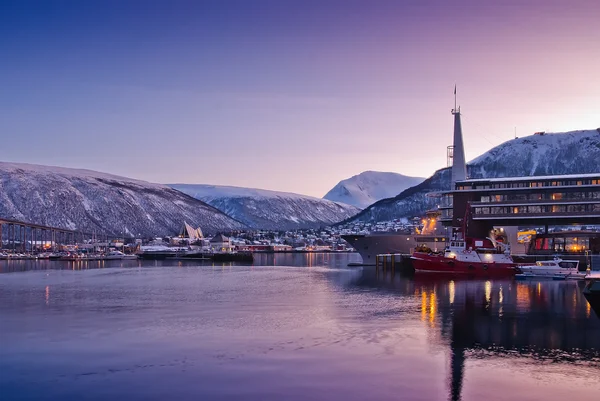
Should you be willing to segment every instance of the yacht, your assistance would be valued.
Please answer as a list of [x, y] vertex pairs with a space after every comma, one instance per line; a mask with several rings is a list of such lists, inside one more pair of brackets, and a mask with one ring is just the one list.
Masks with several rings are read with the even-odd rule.
[[125, 255], [125, 254], [119, 251], [112, 251], [107, 254], [106, 253], [105, 259], [108, 260], [122, 260]]
[[522, 273], [517, 275], [516, 278], [520, 279], [527, 278], [538, 278], [542, 277], [558, 279], [581, 279], [585, 278], [586, 274], [579, 271], [579, 260], [566, 260], [556, 257], [552, 260], [540, 261], [530, 264], [521, 264], [518, 266]]

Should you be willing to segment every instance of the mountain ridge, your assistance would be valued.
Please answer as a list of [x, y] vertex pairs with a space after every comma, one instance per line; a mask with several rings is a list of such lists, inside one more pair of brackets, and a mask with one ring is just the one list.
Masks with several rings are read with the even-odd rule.
[[283, 230], [303, 228], [316, 228], [337, 223], [358, 213], [359, 209], [353, 206], [309, 196], [293, 193], [251, 188], [202, 184], [168, 184], [173, 188], [205, 202], [249, 226], [256, 229], [264, 229]]
[[195, 226], [201, 226], [206, 233], [246, 228], [244, 224], [226, 215], [210, 205], [163, 185], [90, 170], [20, 163], [0, 162], [0, 217], [68, 229], [135, 236], [175, 235], [185, 220]]

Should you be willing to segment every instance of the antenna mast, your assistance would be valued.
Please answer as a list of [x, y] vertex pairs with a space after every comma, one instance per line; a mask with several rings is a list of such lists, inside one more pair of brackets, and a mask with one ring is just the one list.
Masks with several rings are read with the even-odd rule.
[[460, 109], [461, 108], [457, 107], [457, 88], [455, 83], [454, 94], [455, 106], [453, 110], [452, 109], [452, 114], [460, 114]]

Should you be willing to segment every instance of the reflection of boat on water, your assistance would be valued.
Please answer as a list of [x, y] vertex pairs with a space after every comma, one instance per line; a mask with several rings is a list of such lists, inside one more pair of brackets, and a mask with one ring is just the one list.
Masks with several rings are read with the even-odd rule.
[[427, 339], [434, 345], [447, 347], [449, 361], [447, 367], [448, 399], [461, 400], [464, 385], [463, 380], [470, 366], [466, 361], [476, 359], [490, 361], [500, 358], [507, 363], [516, 359], [524, 359], [553, 362], [553, 367], [562, 364], [569, 367], [567, 375], [577, 376], [576, 364], [585, 364], [586, 369], [600, 369], [600, 323], [581, 293], [580, 282], [543, 280], [518, 282], [510, 280], [456, 279], [441, 278], [437, 275], [416, 275], [412, 278], [363, 270], [363, 275], [357, 278], [353, 285], [387, 292], [385, 296], [395, 296], [404, 303], [421, 303], [415, 318], [420, 318], [428, 332]]

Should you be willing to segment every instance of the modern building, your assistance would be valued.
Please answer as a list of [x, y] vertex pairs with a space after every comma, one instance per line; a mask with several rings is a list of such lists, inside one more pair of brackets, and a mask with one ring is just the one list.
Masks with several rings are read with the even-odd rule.
[[[551, 254], [556, 253], [600, 253], [600, 233], [592, 230], [581, 229], [577, 232], [558, 232], [552, 229], [559, 226], [570, 226], [582, 228], [588, 226], [600, 226], [600, 172], [587, 174], [476, 179], [468, 179], [465, 160], [460, 107], [456, 108], [456, 90], [455, 88], [454, 128], [453, 145], [448, 148], [448, 161], [451, 166], [451, 191], [441, 192], [440, 213], [439, 220], [446, 229], [447, 236], [457, 238], [467, 234], [472, 237], [486, 238], [500, 233], [513, 246], [519, 244], [518, 237], [519, 227], [535, 228], [535, 233], [528, 247], [522, 244], [519, 253]], [[545, 135], [543, 131], [535, 135]]]
[[538, 247], [537, 251], [558, 252], [580, 252], [600, 250], [599, 236], [585, 232], [568, 235], [556, 233], [550, 234], [552, 226], [587, 226], [600, 225], [600, 173], [567, 175], [516, 177], [485, 179], [471, 179], [456, 181], [453, 191], [442, 194], [441, 217], [442, 224], [453, 228], [455, 234], [459, 232], [467, 232], [470, 236], [487, 237], [494, 227], [510, 226], [515, 227], [543, 227], [544, 236], [537, 235], [533, 245]]
[[203, 242], [204, 236], [200, 227], [194, 228], [185, 221], [179, 233], [176, 237], [171, 238], [171, 245], [180, 245]]

